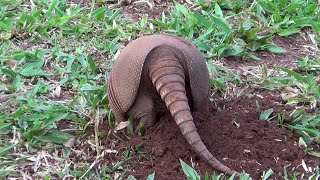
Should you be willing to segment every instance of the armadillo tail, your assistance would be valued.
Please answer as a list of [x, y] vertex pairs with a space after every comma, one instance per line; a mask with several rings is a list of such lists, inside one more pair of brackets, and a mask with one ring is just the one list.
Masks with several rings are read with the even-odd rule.
[[173, 58], [163, 57], [152, 65], [150, 67], [149, 72], [149, 76], [156, 88], [162, 99], [165, 103], [170, 112], [180, 129], [182, 133], [186, 138], [188, 142], [197, 153], [215, 169], [222, 172], [232, 175], [232, 174], [236, 173], [236, 176], [240, 176], [238, 172], [232, 170], [217, 160], [208, 150], [202, 141], [198, 133], [195, 125], [193, 119], [188, 102], [186, 94], [185, 85], [185, 77], [182, 65], [180, 63], [177, 59]]

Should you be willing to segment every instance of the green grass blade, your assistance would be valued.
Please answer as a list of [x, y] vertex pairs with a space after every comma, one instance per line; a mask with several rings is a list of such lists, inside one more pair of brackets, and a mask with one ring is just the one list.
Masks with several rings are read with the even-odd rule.
[[0, 150], [0, 157], [3, 157], [4, 156], [16, 146], [17, 145], [11, 144], [13, 145], [10, 145]]
[[296, 79], [298, 81], [301, 83], [306, 83], [306, 79], [301, 75], [298, 73], [283, 67], [280, 67], [280, 69]]

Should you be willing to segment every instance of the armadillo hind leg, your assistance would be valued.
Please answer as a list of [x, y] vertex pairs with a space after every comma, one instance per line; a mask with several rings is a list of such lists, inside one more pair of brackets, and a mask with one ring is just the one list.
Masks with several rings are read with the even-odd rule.
[[118, 113], [118, 110], [117, 112], [114, 108], [113, 111], [112, 109], [113, 115], [117, 123], [123, 122], [127, 120], [122, 114]]
[[206, 161], [215, 169], [232, 175], [234, 173], [238, 176], [239, 174], [221, 163], [210, 153], [198, 134], [197, 129], [194, 123], [193, 119], [188, 102], [188, 99], [186, 93], [186, 88], [191, 88], [185, 86], [185, 73], [184, 69], [183, 64], [180, 63], [184, 60], [178, 59], [181, 54], [182, 53], [172, 47], [162, 46], [153, 51], [154, 54], [150, 56], [151, 63], [149, 71], [149, 75], [158, 92], [165, 103], [170, 112], [180, 129], [182, 133], [196, 153], [202, 157]]
[[[129, 110], [128, 113], [128, 115], [133, 117], [135, 119], [133, 120], [138, 120], [139, 122], [134, 124], [143, 124], [144, 128], [148, 128], [152, 126], [156, 123], [156, 113], [153, 101], [150, 95], [146, 94], [146, 92], [143, 88], [143, 87], [139, 89], [138, 92], [137, 96], [133, 105]], [[139, 125], [138, 127], [134, 127], [136, 128], [136, 133], [139, 129]]]
[[112, 85], [112, 81], [109, 81], [108, 88], [108, 98], [110, 103], [109, 104], [110, 108], [113, 113], [112, 113], [115, 119], [118, 123], [123, 122], [127, 120], [124, 113], [120, 110], [119, 105], [114, 96], [114, 91], [112, 87], [113, 87]]

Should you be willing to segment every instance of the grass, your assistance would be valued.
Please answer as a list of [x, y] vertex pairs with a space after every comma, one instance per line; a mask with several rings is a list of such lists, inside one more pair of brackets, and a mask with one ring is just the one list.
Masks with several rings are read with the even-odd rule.
[[[290, 97], [286, 99], [288, 104], [299, 106], [298, 110], [289, 114], [294, 120], [285, 126], [301, 135], [300, 143], [304, 145], [308, 153], [319, 157], [319, 153], [309, 148], [310, 143], [319, 143], [319, 115], [318, 110], [311, 114], [303, 110], [307, 108], [316, 109], [319, 104], [320, 93], [319, 78], [319, 58], [312, 59], [301, 57], [297, 71], [280, 67], [281, 76], [262, 71], [260, 76], [254, 76], [247, 79], [240, 76], [220, 64], [211, 63], [212, 57], [222, 61], [225, 57], [233, 56], [256, 61], [261, 59], [253, 53], [257, 50], [280, 54], [287, 51], [272, 42], [275, 36], [287, 36], [299, 33], [305, 29], [311, 29], [313, 41], [319, 43], [320, 28], [319, 9], [316, 1], [288, 1], [284, 0], [243, 2], [223, 0], [216, 3], [208, 4], [204, 1], [191, 1], [193, 8], [188, 8], [184, 5], [176, 3], [172, 10], [155, 19], [145, 15], [136, 23], [125, 19], [119, 9], [109, 9], [102, 5], [98, 6], [94, 1], [88, 5], [68, 3], [56, 0], [50, 1], [43, 0], [27, 1], [6, 0], [0, 2], [0, 93], [0, 160], [0, 178], [31, 176], [22, 170], [31, 163], [37, 172], [36, 176], [46, 179], [58, 177], [88, 178], [95, 177], [110, 179], [126, 175], [125, 162], [131, 159], [129, 149], [123, 156], [122, 160], [110, 166], [94, 167], [107, 154], [117, 154], [110, 145], [109, 149], [100, 149], [100, 138], [108, 137], [115, 125], [106, 96], [108, 73], [112, 67], [112, 60], [116, 58], [119, 50], [129, 41], [145, 34], [164, 32], [185, 37], [197, 45], [208, 62], [208, 67], [212, 78], [211, 83], [216, 91], [227, 94], [229, 88], [244, 82], [255, 86], [260, 89], [281, 90], [283, 94], [290, 93]], [[80, 151], [86, 146], [96, 150], [96, 154], [92, 156]], [[109, 129], [105, 132], [98, 132], [98, 125], [107, 122]], [[74, 151], [77, 157], [94, 160], [74, 161], [69, 156]], [[68, 127], [62, 131], [58, 128], [63, 122], [67, 122]], [[94, 128], [94, 136], [89, 135], [89, 128]], [[74, 137], [79, 137], [86, 142], [76, 141]], [[152, 173], [147, 179], [153, 179]], [[212, 179], [218, 179], [213, 174]], [[267, 177], [270, 171], [263, 176]]]

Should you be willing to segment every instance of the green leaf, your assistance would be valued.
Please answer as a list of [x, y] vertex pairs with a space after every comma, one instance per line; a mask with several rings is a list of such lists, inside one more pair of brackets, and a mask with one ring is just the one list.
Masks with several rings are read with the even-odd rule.
[[263, 1], [259, 1], [259, 3], [258, 4], [266, 11], [273, 14], [274, 12], [275, 14], [275, 9], [272, 7], [271, 7], [270, 3], [272, 2], [268, 3], [267, 3]]
[[[18, 174], [19, 171], [15, 170], [1, 170], [0, 172], [0, 176], [1, 178], [6, 177], [13, 176], [14, 174]], [[2, 165], [1, 163], [0, 166]]]
[[0, 123], [0, 129], [10, 126], [12, 123]]
[[94, 11], [93, 16], [97, 19], [95, 20], [102, 21], [103, 20], [105, 15], [106, 9], [105, 7], [100, 7], [100, 8]]
[[189, 15], [189, 11], [186, 7], [186, 6], [176, 3], [176, 9], [181, 12], [181, 13], [187, 17]]
[[220, 28], [221, 28], [222, 31], [227, 34], [227, 36], [231, 34], [232, 33], [231, 28], [227, 25], [229, 24], [227, 24], [221, 20], [213, 16], [211, 16], [211, 20], [212, 20], [214, 24]]
[[24, 68], [20, 70], [19, 73], [20, 74], [26, 77], [39, 76], [47, 76], [51, 75], [49, 74], [43, 70], [39, 68], [38, 64], [36, 63], [28, 63], [23, 67]]
[[208, 172], [206, 172], [204, 178], [204, 180], [210, 180], [210, 178], [208, 174]]
[[298, 73], [283, 67], [280, 67], [281, 70], [287, 73], [291, 76], [295, 78], [295, 79], [301, 83], [306, 83], [306, 79], [301, 75]]
[[59, 121], [66, 118], [67, 117], [69, 113], [57, 113], [59, 114], [55, 114], [51, 117], [44, 121], [44, 126], [47, 126], [57, 121]]
[[[228, 180], [234, 180], [235, 178], [235, 173], [231, 176], [230, 176]], [[241, 178], [240, 177], [240, 179], [241, 179]]]
[[47, 114], [43, 113], [32, 113], [34, 114], [21, 115], [19, 119], [21, 119], [22, 121], [29, 122], [27, 121], [32, 122], [42, 120], [47, 118], [48, 116]]
[[45, 16], [50, 17], [51, 16], [54, 9], [57, 5], [59, 1], [57, 0], [53, 0], [50, 5], [47, 12], [46, 12]]
[[153, 174], [148, 175], [147, 180], [154, 180], [155, 176], [155, 172], [151, 173]]
[[112, 21], [116, 18], [121, 14], [120, 8], [119, 8], [115, 10], [109, 18], [109, 19], [107, 20]]
[[137, 180], [133, 175], [129, 175], [127, 178], [127, 180]]
[[90, 19], [94, 10], [95, 4], [95, 0], [92, 0], [91, 2], [91, 6], [90, 11], [88, 15], [88, 16]]
[[63, 132], [57, 130], [53, 130], [55, 131], [50, 132], [45, 135], [36, 136], [34, 137], [41, 141], [46, 142], [51, 142], [58, 143], [62, 144], [66, 142], [70, 139], [74, 137], [73, 135]]
[[96, 69], [95, 61], [94, 60], [92, 56], [88, 55], [87, 58], [89, 65], [90, 69], [93, 71], [97, 70]]
[[31, 96], [35, 96], [38, 92], [42, 94], [46, 93], [48, 90], [48, 89], [47, 85], [43, 82], [39, 80], [35, 86], [34, 85], [33, 89], [31, 93]]
[[320, 152], [312, 151], [307, 151], [307, 153], [313, 156], [320, 158]]
[[267, 120], [274, 111], [274, 109], [272, 108], [267, 110], [266, 110], [261, 113], [259, 117], [259, 120]]
[[211, 25], [211, 23], [204, 17], [196, 11], [193, 12], [195, 18], [198, 20], [198, 24], [201, 25], [206, 26], [204, 27], [209, 28]]
[[65, 15], [67, 16], [58, 17], [54, 19], [52, 19], [51, 24], [53, 27], [59, 27], [66, 24], [72, 17], [73, 16], [69, 16]]
[[[0, 30], [5, 30], [7, 32], [11, 32], [11, 28], [13, 28], [7, 24], [3, 23], [5, 22], [0, 21]], [[1, 14], [0, 13], [0, 15], [1, 15]]]
[[293, 28], [283, 29], [279, 30], [278, 33], [280, 36], [287, 36], [300, 32], [300, 29], [299, 28], [291, 27]]
[[133, 134], [134, 130], [133, 132], [133, 117], [131, 116], [128, 118], [129, 124], [127, 128], [127, 133], [129, 134]]
[[179, 160], [181, 165], [184, 173], [186, 175], [188, 179], [191, 178], [193, 180], [200, 180], [200, 177], [194, 169], [180, 159]]
[[263, 49], [268, 49], [270, 52], [275, 53], [283, 53], [288, 52], [286, 50], [274, 44], [267, 44], [260, 47]]
[[44, 71], [40, 69], [26, 68], [22, 70], [18, 73], [26, 77], [39, 76], [47, 76], [51, 75], [49, 74]]
[[3, 4], [7, 5], [11, 5], [15, 6], [21, 1], [19, 0], [0, 0], [0, 2], [3, 6]]
[[79, 61], [83, 68], [86, 68], [88, 64], [87, 61], [86, 61], [84, 56], [81, 56], [77, 57], [78, 62]]
[[103, 87], [101, 86], [87, 85], [85, 85], [80, 88], [78, 89], [81, 91], [90, 91], [103, 90]]
[[266, 172], [263, 172], [262, 178], [263, 180], [267, 180], [273, 173], [272, 169], [270, 169]]
[[215, 3], [215, 14], [219, 16], [221, 18], [223, 18], [223, 13], [219, 5], [217, 4], [219, 3]]
[[300, 5], [304, 2], [300, 1], [302, 2], [294, 3], [290, 3], [288, 7], [286, 7], [285, 11], [289, 13], [292, 12], [290, 13], [294, 13], [298, 11], [298, 9], [302, 6]]
[[0, 157], [3, 157], [5, 155], [15, 147], [17, 145], [12, 144], [14, 145], [10, 145], [0, 150]]
[[311, 129], [298, 125], [292, 126], [294, 125], [291, 125], [287, 126], [295, 130], [303, 131], [309, 134], [310, 135], [316, 136], [316, 137], [320, 138], [320, 131], [319, 131], [316, 129]]
[[147, 15], [144, 15], [141, 19], [140, 24], [140, 28], [145, 28], [147, 24]]
[[63, 105], [64, 104], [56, 103], [55, 104], [49, 105], [43, 105], [36, 107], [36, 110], [40, 111], [55, 112], [59, 112], [63, 111], [64, 112], [68, 110], [68, 107]]
[[318, 20], [318, 22], [314, 22], [311, 18], [308, 18], [308, 20], [312, 27], [315, 32], [318, 33], [319, 37], [320, 35], [320, 24]]
[[0, 68], [0, 72], [11, 77], [11, 78], [15, 78], [17, 74], [13, 71], [10, 69], [6, 68], [2, 68], [1, 70]]
[[67, 63], [66, 68], [67, 66], [67, 72], [71, 72], [72, 70], [71, 71], [72, 67], [72, 66], [76, 58], [75, 56], [70, 56], [68, 57], [67, 58]]

